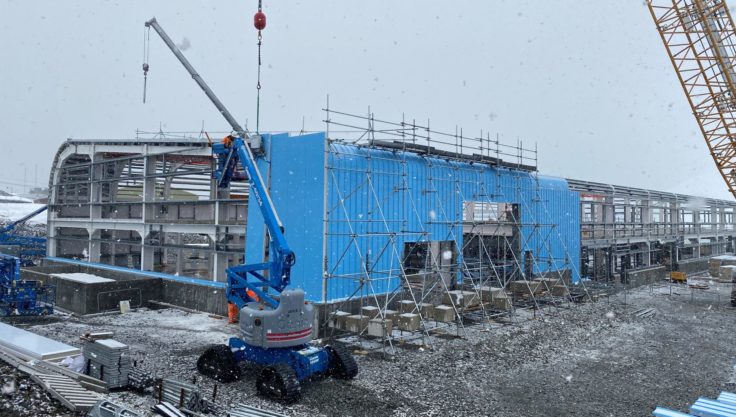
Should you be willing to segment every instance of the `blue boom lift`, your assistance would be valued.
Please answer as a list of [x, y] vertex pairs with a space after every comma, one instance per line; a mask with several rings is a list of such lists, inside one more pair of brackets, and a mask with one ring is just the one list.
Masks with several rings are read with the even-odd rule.
[[48, 209], [48, 205], [44, 205], [18, 220], [10, 223], [0, 229], [0, 252], [19, 257], [22, 266], [33, 266], [33, 258], [42, 257], [46, 255], [46, 237], [24, 236], [18, 236], [15, 232], [16, 227]]
[[[255, 382], [258, 392], [267, 397], [291, 403], [299, 398], [301, 382], [317, 377], [330, 375], [342, 379], [353, 379], [359, 370], [352, 355], [340, 345], [322, 347], [312, 343], [314, 318], [314, 306], [304, 300], [305, 294], [301, 289], [288, 289], [291, 270], [297, 260], [284, 237], [284, 229], [258, 168], [249, 143], [261, 140], [258, 136], [249, 136], [215, 95], [153, 17], [144, 26], [154, 29], [231, 126], [235, 133], [226, 137], [222, 144], [214, 144], [211, 148], [219, 163], [214, 175], [219, 187], [227, 188], [231, 182], [246, 178], [250, 185], [250, 203], [255, 202], [263, 215], [269, 238], [269, 260], [263, 263], [233, 266], [227, 269], [227, 300], [240, 308], [239, 319], [242, 337], [229, 339], [228, 345], [215, 345], [206, 350], [197, 361], [198, 372], [224, 382], [236, 381], [241, 375], [240, 362], [247, 362], [263, 366]], [[150, 67], [144, 63], [144, 75]], [[238, 170], [238, 165], [242, 166], [243, 171]]]

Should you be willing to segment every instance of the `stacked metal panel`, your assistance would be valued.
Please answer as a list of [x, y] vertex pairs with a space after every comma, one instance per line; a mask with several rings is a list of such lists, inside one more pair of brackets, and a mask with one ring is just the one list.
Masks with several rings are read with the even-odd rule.
[[128, 385], [128, 376], [132, 368], [132, 363], [130, 357], [130, 351], [128, 346], [111, 339], [105, 339], [87, 343], [83, 348], [83, 353], [86, 360], [88, 360], [88, 375], [106, 382], [110, 388], [116, 388], [123, 387]]
[[59, 359], [80, 354], [78, 349], [74, 347], [6, 324], [0, 322], [0, 346], [1, 346], [37, 360], [50, 360]]
[[720, 417], [731, 417], [736, 416], [736, 394], [728, 392], [722, 392], [716, 400], [704, 397], [700, 397], [690, 408], [690, 413], [682, 412], [661, 407], [657, 407], [651, 414], [656, 417], [693, 417], [697, 416]]

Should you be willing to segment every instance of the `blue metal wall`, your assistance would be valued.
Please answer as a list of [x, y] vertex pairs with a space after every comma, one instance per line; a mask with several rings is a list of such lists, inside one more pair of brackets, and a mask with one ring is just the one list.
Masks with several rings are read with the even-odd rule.
[[[265, 157], [259, 159], [259, 168], [265, 180], [269, 185], [271, 196], [285, 229], [285, 235], [290, 246], [296, 255], [296, 264], [292, 271], [292, 284], [305, 290], [307, 299], [311, 301], [320, 301], [322, 297], [322, 263], [324, 180], [324, 133], [293, 137], [282, 135], [264, 136]], [[261, 212], [253, 204], [248, 211], [245, 252], [246, 264], [261, 262], [263, 258], [265, 227]]]
[[[292, 137], [278, 135], [266, 138], [267, 155], [261, 165], [265, 177], [270, 178], [272, 197], [287, 231], [287, 239], [297, 255], [297, 263], [293, 272], [293, 284], [306, 290], [308, 300], [330, 302], [356, 295], [391, 292], [398, 287], [404, 243], [420, 241], [455, 241], [458, 249], [463, 247], [461, 223], [464, 201], [519, 203], [522, 228], [522, 250], [532, 250], [538, 260], [535, 272], [557, 269], [572, 269], [574, 281], [578, 279], [580, 244], [579, 195], [568, 189], [566, 180], [540, 176], [535, 178], [529, 172], [493, 168], [487, 165], [445, 160], [421, 155], [331, 142], [327, 152], [324, 133]], [[257, 210], [249, 210], [246, 246], [246, 262], [260, 262], [259, 252], [250, 249], [262, 246], [264, 230]], [[322, 258], [324, 227], [327, 231], [326, 259]], [[361, 287], [357, 280], [368, 275], [372, 278]], [[323, 288], [323, 276], [330, 277]], [[552, 257], [557, 262], [542, 262]]]

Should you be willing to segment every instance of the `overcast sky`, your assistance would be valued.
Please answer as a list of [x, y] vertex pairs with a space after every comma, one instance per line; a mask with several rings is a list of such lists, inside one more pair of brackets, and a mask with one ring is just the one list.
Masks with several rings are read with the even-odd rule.
[[[400, 121], [402, 113], [420, 120], [430, 119], [434, 129], [454, 131], [456, 124], [468, 132], [491, 131], [510, 143], [518, 139], [539, 145], [540, 169], [544, 174], [730, 199], [730, 195], [711, 158], [649, 14], [644, 1], [491, 0], [485, 1], [263, 1], [269, 24], [264, 32], [261, 131], [300, 130], [303, 117], [308, 130], [324, 130], [322, 108], [329, 93], [332, 108], [361, 114], [370, 106], [377, 117]], [[225, 130], [229, 127], [157, 36], [152, 32], [147, 104], [141, 104], [144, 21], [155, 15], [176, 42], [190, 45], [184, 53], [239, 120], [255, 126], [256, 32], [251, 23], [257, 1], [0, 1], [0, 115], [3, 150], [0, 154], [0, 188], [20, 191], [22, 183], [46, 185], [51, 160], [65, 138], [133, 138], [136, 131], [182, 131]]]

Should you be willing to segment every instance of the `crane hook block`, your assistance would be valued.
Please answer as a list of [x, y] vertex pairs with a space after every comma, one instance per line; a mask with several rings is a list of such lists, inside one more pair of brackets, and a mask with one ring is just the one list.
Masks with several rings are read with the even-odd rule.
[[264, 29], [266, 26], [266, 15], [260, 10], [254, 14], [254, 25], [256, 29], [260, 31]]

